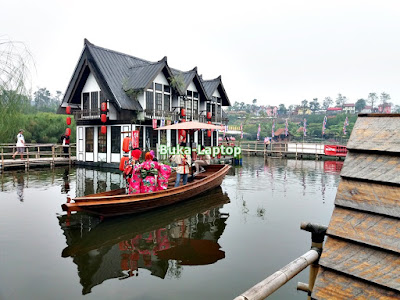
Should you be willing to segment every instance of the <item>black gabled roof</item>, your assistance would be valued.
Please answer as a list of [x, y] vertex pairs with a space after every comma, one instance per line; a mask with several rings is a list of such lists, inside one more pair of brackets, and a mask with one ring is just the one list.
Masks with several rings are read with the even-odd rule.
[[149, 85], [153, 82], [156, 76], [162, 71], [167, 79], [173, 75], [172, 71], [170, 69], [167, 64], [167, 57], [164, 57], [163, 59], [155, 63], [145, 63], [140, 65], [134, 66], [129, 69], [129, 76], [125, 82], [123, 83], [123, 87], [124, 91], [133, 90], [143, 90], [147, 89]]
[[212, 95], [217, 89], [220, 95], [221, 95], [222, 103], [223, 106], [230, 106], [231, 104], [224, 88], [222, 83], [221, 76], [211, 80], [204, 80], [200, 77], [207, 94], [208, 99], [212, 99]]
[[121, 109], [134, 110], [142, 110], [140, 103], [136, 100], [130, 99], [123, 89], [123, 85], [129, 77], [131, 68], [134, 67], [146, 64], [151, 64], [151, 62], [129, 55], [104, 48], [96, 46], [85, 40], [85, 46], [89, 51], [93, 59], [93, 63], [98, 69], [100, 74], [108, 86], [115, 101]]
[[185, 72], [175, 69], [170, 68], [174, 76], [177, 76], [182, 75], [184, 83], [183, 91], [186, 91], [191, 82], [193, 81], [195, 85], [198, 92], [206, 99], [208, 99], [205, 89], [203, 85], [200, 77], [197, 72], [197, 67], [192, 68], [194, 69]]

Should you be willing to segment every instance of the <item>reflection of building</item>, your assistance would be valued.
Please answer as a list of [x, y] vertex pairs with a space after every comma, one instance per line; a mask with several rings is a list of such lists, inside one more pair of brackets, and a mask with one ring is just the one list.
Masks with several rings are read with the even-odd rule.
[[[180, 276], [183, 265], [197, 265], [212, 264], [225, 257], [225, 252], [221, 251], [218, 241], [225, 228], [227, 216], [219, 212], [223, 204], [229, 202], [227, 195], [222, 193], [220, 186], [208, 195], [160, 210], [152, 211], [144, 214], [108, 219], [101, 222], [96, 218], [83, 214], [72, 215], [70, 220], [65, 216], [59, 217], [60, 223], [66, 237], [67, 245], [62, 254], [65, 257], [71, 256], [78, 267], [78, 272], [83, 289], [83, 294], [90, 293], [92, 288], [108, 279], [117, 278], [122, 279], [137, 276], [140, 268], [150, 270], [152, 275], [162, 278], [166, 276]], [[69, 221], [71, 225], [66, 227]]]
[[109, 190], [117, 189], [124, 186], [123, 176], [121, 172], [106, 172], [93, 169], [83, 168], [76, 168], [76, 197], [92, 194], [104, 191]]

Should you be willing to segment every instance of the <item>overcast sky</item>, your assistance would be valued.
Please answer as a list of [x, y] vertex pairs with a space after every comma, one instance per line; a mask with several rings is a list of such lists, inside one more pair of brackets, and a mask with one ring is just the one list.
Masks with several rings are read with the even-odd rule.
[[85, 37], [93, 44], [152, 61], [156, 61], [167, 55], [169, 66], [186, 72], [196, 66], [205, 79], [211, 79], [220, 75], [232, 105], [235, 101], [249, 103], [256, 98], [259, 104], [273, 105], [286, 104], [298, 104], [305, 99], [319, 98], [320, 103], [327, 95], [335, 99], [339, 93], [347, 97], [350, 104], [361, 98], [366, 98], [370, 92], [389, 93], [394, 104], [400, 104], [400, 2], [396, 0], [390, 1], [340, 1], [298, 1], [250, 1], [173, 1], [119, 1], [93, 1], [71, 0], [67, 1], [41, 0], [5, 1], [1, 2], [0, 38], [24, 42], [34, 57], [36, 68], [32, 73], [32, 88], [47, 87], [53, 95], [57, 89], [64, 93], [83, 48], [83, 41]]

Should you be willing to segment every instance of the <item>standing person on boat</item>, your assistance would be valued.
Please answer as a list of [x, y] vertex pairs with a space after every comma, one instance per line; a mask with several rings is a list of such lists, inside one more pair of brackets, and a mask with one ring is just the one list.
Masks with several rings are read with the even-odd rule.
[[[175, 188], [179, 186], [181, 177], [182, 177], [183, 185], [186, 185], [187, 183], [189, 171], [189, 167], [191, 164], [191, 159], [190, 155], [182, 154], [176, 154], [171, 157], [171, 161], [176, 163], [177, 165], [176, 171], [177, 175], [175, 184]], [[181, 143], [179, 147], [185, 147], [186, 145], [185, 143]]]
[[[204, 170], [205, 169], [200, 166], [210, 165], [211, 161], [211, 157], [209, 154], [205, 154], [203, 155], [199, 155], [198, 159], [194, 162], [196, 170], [196, 173], [198, 173], [200, 172], [200, 168]], [[205, 148], [202, 144], [201, 147], [201, 149], [203, 152]]]
[[22, 161], [24, 159], [23, 156], [25, 144], [25, 140], [23, 134], [23, 129], [20, 129], [20, 130], [17, 136], [17, 142], [16, 144], [17, 150], [13, 155], [12, 157], [15, 161], [15, 156], [19, 153]]
[[125, 166], [124, 171], [124, 175], [127, 181], [127, 183], [128, 193], [131, 194], [140, 193], [140, 190], [142, 181], [140, 175], [136, 172], [134, 172], [135, 166], [139, 165], [140, 163], [139, 159], [142, 153], [142, 151], [138, 148], [136, 148], [131, 151], [131, 157], [127, 164]]

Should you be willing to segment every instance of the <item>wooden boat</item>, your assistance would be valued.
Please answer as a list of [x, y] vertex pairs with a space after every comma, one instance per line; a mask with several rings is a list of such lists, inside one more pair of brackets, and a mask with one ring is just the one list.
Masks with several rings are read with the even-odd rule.
[[126, 194], [124, 188], [75, 198], [70, 202], [62, 205], [62, 209], [67, 212], [78, 211], [84, 211], [95, 214], [106, 216], [111, 216], [142, 212], [187, 200], [206, 192], [218, 186], [220, 186], [224, 177], [230, 169], [230, 165], [209, 165], [205, 167], [205, 172], [196, 175], [190, 183], [176, 188], [172, 187], [165, 190], [152, 193], [132, 194]]

